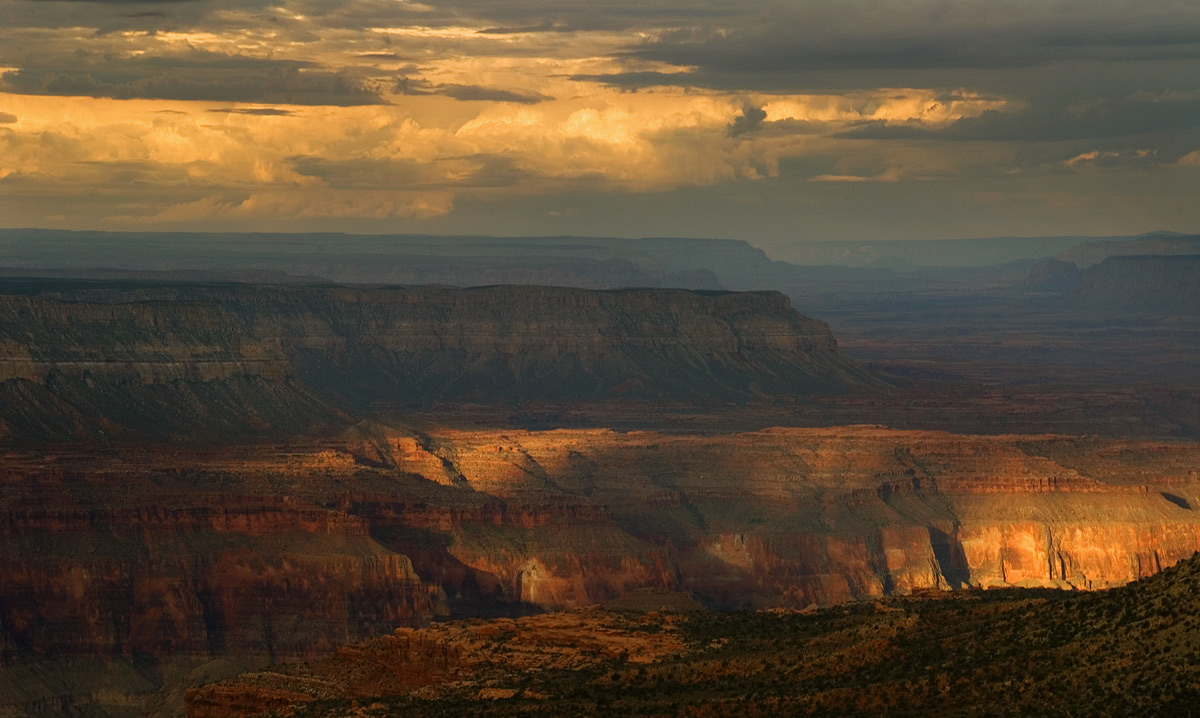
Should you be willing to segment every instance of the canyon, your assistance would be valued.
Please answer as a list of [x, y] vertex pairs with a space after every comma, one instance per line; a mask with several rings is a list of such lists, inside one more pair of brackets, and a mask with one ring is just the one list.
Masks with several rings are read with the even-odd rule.
[[[1194, 257], [1116, 256], [1081, 270], [1019, 263], [1000, 267], [797, 267], [773, 261], [745, 243], [688, 242], [546, 239], [547, 275], [510, 240], [463, 238], [437, 249], [462, 259], [431, 259], [435, 242], [410, 237], [400, 264], [373, 267], [385, 244], [361, 238], [362, 257], [346, 259], [346, 277], [437, 276], [470, 284], [486, 276], [606, 283], [688, 284], [706, 290], [329, 285], [313, 273], [321, 249], [281, 272], [232, 239], [183, 267], [149, 239], [141, 268], [116, 268], [63, 251], [63, 267], [37, 278], [34, 266], [11, 266], [0, 295], [0, 715], [181, 716], [252, 715], [267, 710], [298, 710], [378, 695], [440, 697], [448, 680], [476, 686], [458, 707], [542, 699], [501, 679], [503, 656], [533, 671], [613, 671], [643, 651], [666, 663], [687, 653], [681, 619], [645, 617], [656, 609], [714, 610], [752, 616], [827, 616], [893, 602], [991, 601], [1007, 596], [1068, 596], [1145, 580], [1200, 550], [1200, 378], [1195, 369]], [[708, 290], [758, 281], [784, 291]], [[497, 275], [470, 254], [493, 251]]]
[[[85, 443], [6, 453], [0, 533], [3, 681], [21, 683], [23, 693], [1, 692], [0, 702], [9, 713], [105, 711], [108, 715], [178, 714], [186, 688], [281, 660], [315, 659], [343, 645], [442, 619], [574, 609], [637, 597], [723, 609], [805, 609], [904, 594], [1018, 586], [1094, 589], [1120, 585], [1152, 574], [1200, 550], [1200, 446], [1192, 442], [1047, 435], [969, 435], [860, 426], [706, 434], [653, 431], [408, 428], [364, 424], [321, 442], [212, 448], [125, 445], [100, 452]], [[52, 678], [29, 679], [33, 666]]]
[[296, 436], [354, 422], [345, 416], [375, 401], [411, 407], [458, 399], [502, 404], [535, 399], [577, 400], [625, 396], [684, 400], [737, 401], [762, 396], [820, 394], [883, 386], [878, 380], [841, 355], [826, 324], [797, 314], [783, 294], [644, 290], [596, 291], [548, 287], [390, 288], [121, 283], [34, 279], [10, 281], [0, 291], [0, 429], [22, 439], [168, 437], [188, 436], [224, 440], [249, 434]]

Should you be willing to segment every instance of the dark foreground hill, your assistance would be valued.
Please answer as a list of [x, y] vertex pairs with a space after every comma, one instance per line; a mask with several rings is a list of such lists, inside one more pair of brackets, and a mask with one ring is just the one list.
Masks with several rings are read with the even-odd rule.
[[[793, 716], [1200, 716], [1200, 559], [1195, 557], [1157, 575], [1122, 588], [1085, 595], [1048, 591], [987, 591], [947, 598], [896, 598], [805, 613], [694, 613], [589, 611], [398, 630], [395, 635], [341, 649], [335, 656], [314, 662], [282, 666], [188, 691], [188, 718], [287, 714], [299, 718], [365, 716]], [[666, 602], [666, 596], [645, 596], [644, 605]]]
[[139, 435], [213, 437], [253, 434], [295, 434], [348, 423], [352, 414], [376, 402], [407, 407], [449, 401], [518, 403], [529, 399], [592, 400], [625, 396], [703, 401], [742, 401], [766, 396], [838, 393], [875, 386], [873, 378], [840, 354], [826, 324], [799, 315], [782, 294], [643, 290], [598, 291], [562, 288], [501, 286], [469, 289], [169, 284], [59, 280], [10, 280], [0, 285], [0, 434], [42, 437]]

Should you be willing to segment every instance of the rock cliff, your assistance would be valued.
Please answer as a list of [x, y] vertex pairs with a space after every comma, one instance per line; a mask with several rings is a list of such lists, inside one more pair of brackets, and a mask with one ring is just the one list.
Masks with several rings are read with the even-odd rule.
[[[109, 676], [106, 688], [65, 689], [61, 677], [40, 682], [44, 695], [100, 704], [117, 688], [146, 701], [164, 684], [176, 690], [162, 705], [179, 707], [179, 688], [215, 671], [167, 674], [165, 662], [301, 658], [328, 652], [344, 643], [424, 623], [437, 613], [465, 616], [588, 606], [648, 591], [689, 596], [713, 607], [796, 608], [929, 590], [1014, 586], [1102, 589], [1149, 575], [1200, 549], [1200, 444], [1047, 435], [977, 436], [856, 426], [825, 429], [777, 429], [735, 434], [680, 434], [594, 430], [545, 431], [430, 429], [419, 432], [364, 427], [339, 440], [205, 449], [126, 445], [105, 449], [76, 444], [3, 454], [0, 468], [0, 682], [36, 683], [27, 673], [38, 660], [106, 660], [86, 674]], [[27, 712], [27, 699], [0, 693], [0, 708]]]
[[1075, 292], [1068, 299], [1082, 309], [1095, 309], [1113, 312], [1153, 312], [1157, 314], [1200, 315], [1200, 254], [1172, 256], [1112, 256], [1085, 271]]
[[760, 396], [832, 393], [877, 386], [875, 379], [840, 355], [826, 324], [796, 314], [785, 297], [775, 293], [702, 293], [679, 290], [596, 291], [541, 287], [492, 287], [472, 289], [133, 284], [12, 280], [0, 291], [0, 418], [7, 433], [17, 435], [187, 435], [294, 434], [347, 423], [347, 417], [329, 404], [363, 406], [373, 401], [407, 405], [454, 400], [516, 402], [531, 399], [601, 399], [628, 395], [696, 400], [744, 400]]
[[[1200, 549], [1199, 485], [1193, 464], [1200, 456], [1197, 446], [1048, 436], [977, 437], [935, 432], [903, 432], [874, 427], [845, 427], [833, 429], [783, 429], [710, 437], [583, 431], [440, 433], [427, 444], [443, 462], [441, 470], [425, 459], [425, 448], [398, 446], [396, 464], [449, 485], [460, 482], [480, 492], [518, 502], [547, 497], [603, 504], [618, 527], [645, 546], [666, 547], [671, 570], [648, 574], [678, 578], [660, 585], [687, 589], [725, 606], [823, 604], [918, 589], [1008, 584], [1094, 588], [1116, 585], [1147, 575]], [[552, 607], [568, 607], [610, 598], [612, 592], [579, 593], [579, 551], [539, 557], [540, 564], [486, 547], [493, 544], [479, 535], [452, 545], [461, 562], [509, 579], [504, 595], [519, 595], [518, 579], [534, 572], [541, 595], [523, 598]], [[655, 566], [656, 554], [623, 550], [643, 566]]]
[[1028, 275], [1016, 288], [1022, 291], [1037, 293], [1065, 294], [1075, 289], [1079, 283], [1083, 271], [1074, 264], [1051, 258], [1046, 258], [1036, 263], [1030, 270]]

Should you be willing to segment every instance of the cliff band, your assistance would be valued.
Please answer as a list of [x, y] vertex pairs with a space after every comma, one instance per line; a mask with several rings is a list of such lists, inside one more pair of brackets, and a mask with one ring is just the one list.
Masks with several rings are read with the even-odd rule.
[[763, 396], [837, 393], [879, 386], [871, 376], [840, 355], [826, 324], [799, 315], [782, 294], [638, 290], [599, 291], [563, 288], [502, 286], [469, 289], [305, 287], [225, 285], [169, 285], [9, 280], [0, 289], [0, 417], [8, 434], [56, 437], [140, 433], [158, 435], [276, 433], [293, 434], [346, 422], [337, 409], [383, 402], [394, 405], [427, 405], [442, 401], [515, 402], [531, 399], [600, 399], [623, 396], [693, 400], [742, 401]]

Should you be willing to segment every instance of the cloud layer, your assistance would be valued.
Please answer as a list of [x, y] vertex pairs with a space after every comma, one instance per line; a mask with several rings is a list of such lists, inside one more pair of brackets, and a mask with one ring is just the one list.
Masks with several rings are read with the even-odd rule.
[[583, 2], [453, 0], [435, 5], [401, 0], [288, 0], [271, 6], [250, 0], [0, 0], [0, 212], [8, 225], [246, 227], [319, 222], [330, 228], [373, 231], [437, 231], [724, 234], [770, 243], [886, 232], [902, 235], [1122, 232], [1159, 228], [1195, 230], [1200, 216], [1185, 188], [1200, 180], [1200, 5], [1162, 0], [866, 0]]

